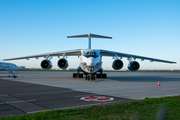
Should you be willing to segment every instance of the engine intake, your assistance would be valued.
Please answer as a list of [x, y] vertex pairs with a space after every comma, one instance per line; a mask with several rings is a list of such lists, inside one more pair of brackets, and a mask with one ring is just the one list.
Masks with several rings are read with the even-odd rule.
[[123, 66], [123, 62], [119, 59], [117, 59], [113, 61], [112, 66], [113, 69], [118, 70], [122, 68]]
[[128, 64], [128, 69], [131, 71], [137, 71], [140, 67], [139, 63], [137, 61], [133, 61]]
[[52, 68], [52, 64], [50, 60], [44, 60], [41, 62], [41, 66], [42, 68], [47, 70]]
[[62, 69], [66, 69], [68, 66], [68, 61], [65, 59], [63, 58], [59, 60], [57, 64], [58, 64], [58, 67]]

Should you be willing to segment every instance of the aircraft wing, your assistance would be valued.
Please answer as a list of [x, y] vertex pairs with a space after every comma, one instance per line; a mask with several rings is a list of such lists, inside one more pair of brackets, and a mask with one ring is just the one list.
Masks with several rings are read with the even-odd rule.
[[81, 49], [76, 49], [76, 50], [62, 51], [58, 52], [48, 53], [36, 55], [22, 57], [14, 58], [7, 59], [3, 59], [3, 61], [13, 60], [26, 59], [28, 60], [30, 58], [34, 58], [39, 59], [37, 58], [42, 57], [46, 58], [48, 56], [53, 56], [51, 57], [56, 56], [63, 56], [65, 53], [65, 56], [76, 56], [81, 55]]
[[151, 62], [156, 61], [157, 62], [172, 63], [176, 63], [176, 62], [164, 60], [153, 58], [141, 56], [129, 54], [118, 52], [111, 51], [105, 50], [100, 50], [100, 54], [103, 56], [110, 56], [115, 57], [117, 55], [119, 57], [124, 57], [129, 58], [133, 57], [135, 59], [141, 59], [142, 61], [145, 60], [150, 60]]

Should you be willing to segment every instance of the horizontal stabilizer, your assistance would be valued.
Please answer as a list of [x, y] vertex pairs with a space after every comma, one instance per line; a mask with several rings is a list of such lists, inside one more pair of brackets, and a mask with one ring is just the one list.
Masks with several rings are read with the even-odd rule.
[[105, 36], [93, 34], [90, 33], [88, 34], [77, 35], [71, 36], [67, 36], [67, 38], [81, 38], [82, 36], [82, 38], [86, 37], [93, 38], [103, 38], [112, 39], [112, 37]]
[[91, 38], [101, 38], [112, 39], [112, 37], [105, 36], [93, 34], [89, 33], [89, 34], [75, 35], [71, 36], [67, 36], [67, 38], [82, 38], [87, 37], [89, 40], [88, 49], [91, 49]]

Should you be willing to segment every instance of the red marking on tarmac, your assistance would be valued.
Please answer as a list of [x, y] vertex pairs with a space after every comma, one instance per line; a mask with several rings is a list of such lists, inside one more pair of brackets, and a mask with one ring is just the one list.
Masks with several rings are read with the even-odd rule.
[[110, 101], [114, 100], [114, 98], [102, 96], [95, 96], [91, 97], [82, 97], [81, 100], [90, 101]]

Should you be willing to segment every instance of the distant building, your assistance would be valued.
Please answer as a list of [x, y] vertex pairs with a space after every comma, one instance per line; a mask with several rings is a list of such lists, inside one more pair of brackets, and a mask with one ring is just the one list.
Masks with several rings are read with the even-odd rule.
[[75, 68], [68, 68], [70, 69], [65, 69], [68, 70], [78, 70]]
[[22, 70], [26, 69], [25, 66], [18, 66], [20, 70]]

